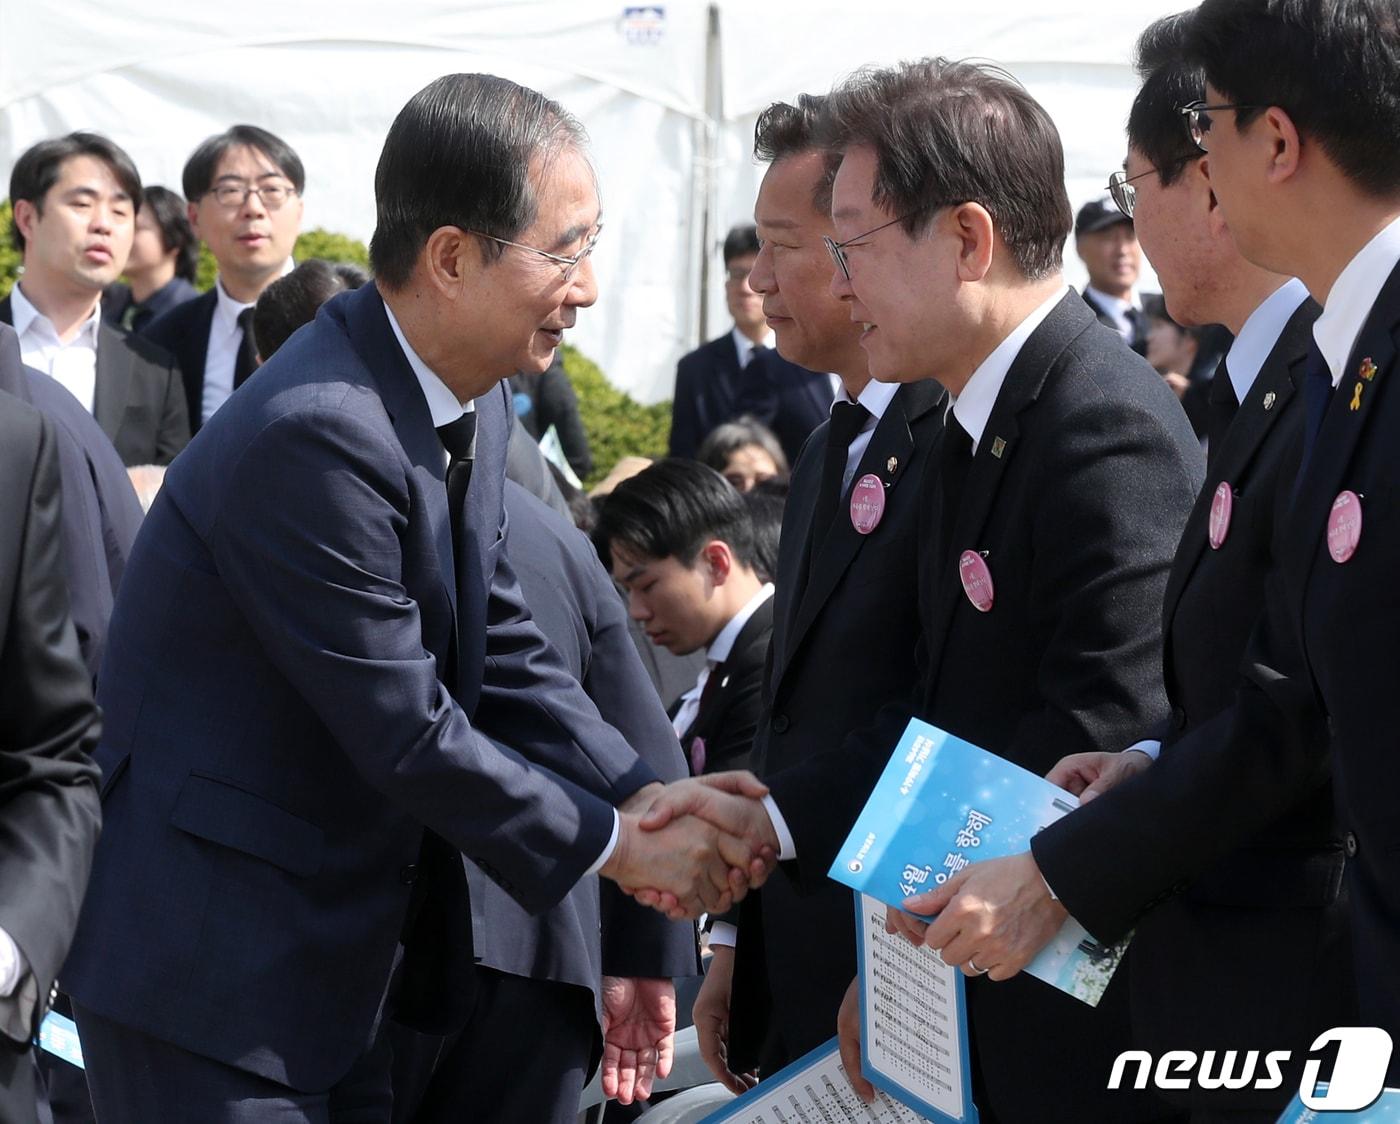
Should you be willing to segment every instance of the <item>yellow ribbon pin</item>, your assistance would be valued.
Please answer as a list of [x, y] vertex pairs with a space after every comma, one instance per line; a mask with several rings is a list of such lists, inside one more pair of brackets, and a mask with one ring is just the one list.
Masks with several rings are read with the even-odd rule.
[[1350, 410], [1354, 412], [1359, 410], [1364, 383], [1359, 381], [1355, 384], [1353, 397], [1350, 403]]

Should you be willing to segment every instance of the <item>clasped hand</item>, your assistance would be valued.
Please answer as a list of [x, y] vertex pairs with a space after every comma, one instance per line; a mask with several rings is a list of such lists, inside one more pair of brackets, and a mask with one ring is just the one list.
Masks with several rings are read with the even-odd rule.
[[751, 889], [761, 885], [777, 862], [779, 842], [761, 799], [769, 790], [749, 772], [725, 772], [645, 788], [619, 808], [620, 824], [618, 846], [600, 871], [637, 900], [677, 920], [726, 911]]

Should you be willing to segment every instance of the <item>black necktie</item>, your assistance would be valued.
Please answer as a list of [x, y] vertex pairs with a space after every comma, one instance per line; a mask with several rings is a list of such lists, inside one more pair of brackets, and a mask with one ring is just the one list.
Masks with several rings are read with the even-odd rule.
[[242, 310], [237, 316], [241, 335], [234, 368], [233, 387], [236, 391], [257, 368], [257, 352], [252, 323], [254, 310], [251, 306]]
[[1298, 480], [1299, 485], [1306, 471], [1329, 404], [1334, 391], [1330, 370], [1314, 342], [1310, 350], [1304, 388], [1305, 422], [1302, 451]]
[[840, 503], [843, 483], [850, 445], [870, 416], [869, 411], [859, 403], [839, 402], [833, 405], [824, 452], [822, 474], [814, 514], [811, 558], [814, 559], [831, 526]]
[[763, 357], [771, 350], [767, 346], [760, 344], [755, 344], [752, 348], [745, 366], [744, 370], [748, 371], [757, 364], [763, 362]]
[[965, 483], [973, 458], [972, 440], [950, 408], [945, 417], [945, 430], [940, 449], [940, 480], [941, 509], [939, 557], [944, 558], [955, 547], [952, 540]]
[[1142, 311], [1134, 307], [1129, 307], [1125, 313], [1125, 318], [1131, 328], [1128, 342], [1131, 349], [1140, 354], [1145, 354], [1146, 348], [1146, 335], [1143, 324], [1143, 316]]
[[1208, 470], [1212, 466], [1225, 439], [1225, 435], [1238, 410], [1239, 405], [1226, 364], [1226, 360], [1222, 358], [1211, 381], [1207, 404], [1207, 450]]
[[439, 438], [450, 455], [446, 475], [446, 486], [455, 559], [460, 566], [465, 515], [465, 499], [471, 476], [475, 453], [476, 413], [470, 410], [453, 422], [436, 428]]

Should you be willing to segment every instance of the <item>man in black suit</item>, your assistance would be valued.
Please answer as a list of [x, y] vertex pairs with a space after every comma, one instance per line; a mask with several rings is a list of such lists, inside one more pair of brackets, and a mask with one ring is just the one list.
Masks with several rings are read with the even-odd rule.
[[198, 296], [195, 286], [199, 241], [189, 223], [185, 201], [180, 195], [160, 185], [145, 185], [141, 206], [136, 215], [132, 248], [123, 274], [125, 281], [109, 285], [103, 294], [102, 315], [107, 322], [128, 332], [138, 332], [160, 315]]
[[[760, 115], [755, 136], [755, 155], [769, 163], [754, 212], [763, 245], [750, 278], [776, 331], [778, 351], [794, 363], [838, 372], [843, 386], [830, 418], [813, 434], [794, 467], [777, 564], [773, 639], [754, 757], [761, 777], [800, 763], [832, 731], [866, 727], [885, 702], [907, 696], [916, 682], [917, 616], [908, 610], [917, 595], [919, 482], [930, 447], [942, 428], [942, 389], [932, 380], [904, 385], [874, 382], [846, 303], [830, 293], [832, 262], [821, 238], [831, 235], [831, 168], [815, 134], [824, 98], [803, 95], [794, 106], [778, 102]], [[832, 882], [804, 897], [788, 879], [775, 879], [710, 931], [712, 962], [694, 1011], [702, 1055], [717, 1077], [736, 1092], [742, 1087], [738, 1073], [757, 1064], [768, 1073], [826, 1040], [856, 965], [850, 891]], [[871, 526], [852, 517], [851, 502], [858, 481], [863, 496], [872, 480], [882, 493], [882, 512]], [[816, 809], [826, 804], [828, 794], [815, 788], [801, 798]]]
[[752, 520], [741, 496], [716, 471], [698, 463], [677, 458], [660, 461], [618, 485], [608, 498], [593, 534], [600, 552], [628, 596], [630, 616], [641, 622], [652, 642], [680, 656], [703, 649], [707, 659], [695, 683], [672, 707], [672, 725], [695, 776], [748, 767], [760, 712], [763, 668], [773, 624], [772, 585], [757, 574]]
[[[1144, 80], [1128, 121], [1128, 159], [1114, 178], [1115, 199], [1130, 211], [1172, 315], [1187, 326], [1222, 322], [1236, 337], [1209, 386], [1208, 476], [1190, 516], [1169, 577], [1163, 612], [1164, 670], [1172, 717], [1125, 753], [1071, 758], [1051, 772], [1050, 779], [1077, 792], [1108, 771], [1136, 771], [1229, 706], [1250, 633], [1263, 607], [1265, 587], [1296, 479], [1303, 411], [1303, 385], [1313, 325], [1319, 311], [1301, 282], [1252, 265], [1238, 253], [1211, 188], [1203, 157], [1181, 126], [1179, 106], [1203, 99], [1204, 77], [1181, 61], [1181, 17], [1155, 23], [1138, 42], [1138, 68]], [[1340, 890], [1344, 846], [1333, 819], [1331, 786], [1323, 786], [1207, 871], [1185, 892], [1145, 917], [1136, 929], [1129, 958], [1134, 1044], [1157, 1056], [1169, 1050], [1288, 1050], [1294, 1059], [1283, 1087], [1272, 1090], [1190, 1088], [1163, 1094], [1167, 1099], [1216, 1118], [1274, 1121], [1296, 1089], [1307, 1048], [1320, 1032], [1356, 1020], [1344, 902]], [[1310, 982], [1300, 995], [1290, 985], [1300, 977]]]
[[[1359, 1023], [1400, 1038], [1400, 942], [1393, 756], [1400, 611], [1391, 592], [1399, 541], [1385, 516], [1399, 480], [1395, 457], [1400, 398], [1388, 388], [1400, 375], [1400, 154], [1372, 142], [1400, 127], [1392, 61], [1400, 43], [1392, 5], [1376, 0], [1352, 0], [1329, 8], [1301, 5], [1282, 11], [1237, 0], [1209, 0], [1187, 18], [1184, 56], [1205, 73], [1205, 109], [1188, 106], [1187, 127], [1209, 155], [1210, 180], [1241, 253], [1261, 268], [1298, 276], [1324, 307], [1312, 330], [1316, 349], [1303, 383], [1302, 466], [1232, 707], [1195, 729], [1154, 765], [1039, 834], [1032, 844], [1035, 874], [1020, 883], [1036, 889], [1042, 872], [1063, 902], [1047, 904], [1039, 888], [1011, 907], [982, 910], [972, 953], [988, 949], [1013, 969], [1035, 954], [1040, 916], [1071, 913], [1099, 938], [1112, 938], [1311, 793], [1326, 780], [1329, 744], [1353, 940]], [[1316, 1108], [1362, 1107], [1386, 1084], [1400, 1085], [1400, 1060], [1391, 1053], [1389, 1074], [1371, 1073], [1377, 1087], [1351, 1105], [1314, 1101]], [[1387, 97], [1354, 98], [1357, 89], [1386, 90]]]
[[141, 335], [172, 353], [179, 361], [192, 433], [197, 431], [256, 368], [256, 345], [250, 323], [257, 298], [268, 285], [293, 269], [292, 255], [303, 215], [304, 168], [296, 152], [282, 139], [258, 126], [239, 124], [202, 142], [184, 165], [182, 183], [193, 231], [209, 248], [220, 269], [213, 289], [150, 322]]
[[63, 558], [72, 615], [83, 659], [93, 678], [97, 677], [115, 594], [143, 514], [129, 477], [107, 436], [77, 400], [51, 377], [22, 364], [17, 336], [10, 326], [0, 324], [0, 389], [34, 406], [54, 423], [63, 494], [62, 519]]
[[748, 286], [748, 275], [760, 248], [752, 225], [739, 225], [728, 231], [723, 246], [726, 303], [734, 324], [730, 330], [682, 357], [678, 363], [672, 405], [672, 421], [668, 446], [671, 457], [694, 457], [706, 436], [718, 425], [736, 416], [735, 406], [746, 369], [758, 348], [771, 349], [771, 333], [764, 319], [760, 297]]
[[1146, 354], [1148, 326], [1143, 297], [1136, 288], [1141, 269], [1141, 250], [1132, 219], [1128, 218], [1107, 198], [1096, 198], [1084, 204], [1077, 213], [1074, 228], [1076, 252], [1086, 268], [1088, 280], [1083, 297], [1101, 323], [1117, 332], [1132, 349], [1142, 355]]
[[99, 827], [98, 773], [88, 756], [101, 729], [89, 682], [69, 616], [60, 538], [60, 476], [54, 426], [37, 411], [12, 396], [0, 395], [0, 522], [0, 777], [0, 815], [5, 843], [0, 844], [0, 977], [0, 1118], [18, 1124], [36, 1121], [34, 1063], [28, 1049], [49, 1006], [51, 988], [73, 933]]
[[[634, 1001], [648, 1002], [656, 1018], [674, 1025], [674, 977], [692, 976], [697, 969], [694, 929], [690, 924], [671, 922], [631, 901], [612, 883], [586, 878], [549, 912], [533, 917], [470, 862], [466, 868], [473, 910], [473, 947], [478, 960], [477, 999], [466, 1028], [447, 1043], [395, 1030], [395, 1120], [454, 1122], [485, 1104], [500, 1120], [575, 1122], [582, 1091], [602, 1053], [605, 1093], [626, 1103], [649, 1096], [652, 1070], [664, 1078], [669, 1063], [636, 1074], [636, 1061], [624, 1058], [624, 1042], [609, 1033]], [[588, 538], [520, 486], [507, 482], [504, 499], [509, 520], [508, 545], [526, 604], [574, 678], [581, 682], [604, 719], [617, 728], [665, 782], [686, 776], [685, 764], [629, 634], [625, 608]], [[425, 1042], [433, 1076], [419, 1094], [409, 1073], [400, 1083], [400, 1056], [422, 1056]], [[486, 707], [477, 716], [489, 722]]]
[[[873, 376], [908, 381], [935, 378], [951, 396], [939, 449], [930, 455], [920, 521], [919, 613], [922, 655], [916, 714], [1025, 768], [1044, 773], [1067, 747], [1116, 748], [1166, 712], [1159, 661], [1161, 597], [1172, 553], [1200, 481], [1199, 449], [1173, 395], [1151, 368], [1101, 325], [1061, 278], [1061, 247], [1071, 225], [1058, 134], [1042, 108], [1012, 81], [990, 68], [935, 59], [861, 74], [828, 97], [825, 127], [843, 156], [833, 187], [835, 292], [849, 299]], [[1046, 1104], [1072, 1106], [1077, 1121], [1122, 1121], [1124, 1104], [1107, 1100], [1104, 1080], [1081, 1060], [1115, 1057], [1127, 1038], [1125, 990], [1113, 987], [1096, 1010], [1035, 981], [1016, 988], [976, 979], [967, 987], [975, 1095], [982, 1110], [1002, 1120], [1044, 1120]], [[911, 713], [907, 702], [892, 703], [876, 726], [847, 740], [833, 729], [801, 764], [768, 776], [773, 831], [801, 889], [817, 890]], [[1151, 1104], [1134, 1104], [1142, 1119], [1153, 1118]]]
[[[333, 299], [210, 421], [210, 431], [176, 463], [146, 520], [117, 599], [100, 693], [109, 728], [100, 747], [106, 821], [81, 924], [65, 969], [99, 1120], [159, 1120], [176, 1103], [187, 1117], [218, 1121], [386, 1119], [391, 1109], [386, 1044], [376, 1032], [386, 1014], [422, 1032], [448, 1034], [463, 1026], [476, 993], [464, 854], [529, 912], [554, 907], [581, 878], [597, 872], [628, 888], [661, 877], [694, 912], [728, 906], [768, 865], [761, 848], [697, 820], [644, 833], [638, 810], [658, 792], [654, 773], [599, 715], [527, 615], [502, 542], [504, 467], [511, 415], [501, 380], [515, 369], [541, 369], [596, 290], [590, 259], [599, 217], [596, 181], [575, 119], [542, 95], [489, 75], [446, 75], [412, 97], [391, 127], [376, 175], [375, 284]], [[625, 1029], [645, 1033], [644, 1010]]]
[[54, 377], [96, 418], [126, 465], [168, 464], [190, 439], [178, 367], [167, 352], [147, 341], [131, 339], [101, 320], [101, 292], [121, 273], [132, 245], [134, 214], [141, 201], [140, 177], [127, 154], [103, 136], [80, 132], [34, 144], [17, 162], [10, 178], [14, 243], [24, 257], [24, 277], [0, 305], [0, 321], [17, 329], [24, 363]]
[[789, 462], [794, 463], [809, 435], [827, 419], [840, 381], [836, 375], [811, 370], [789, 360], [778, 350], [769, 350], [755, 356], [746, 369], [734, 410], [736, 416], [753, 418], [769, 428], [778, 439]]

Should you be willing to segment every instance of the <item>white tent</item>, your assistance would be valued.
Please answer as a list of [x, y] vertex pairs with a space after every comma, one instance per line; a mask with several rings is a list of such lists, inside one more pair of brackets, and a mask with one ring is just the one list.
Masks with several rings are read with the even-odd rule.
[[442, 72], [487, 70], [536, 87], [576, 111], [590, 131], [602, 185], [607, 229], [596, 254], [602, 292], [597, 306], [581, 315], [573, 339], [619, 385], [645, 401], [668, 397], [677, 356], [726, 324], [713, 254], [729, 225], [749, 218], [760, 172], [748, 155], [754, 117], [766, 103], [805, 90], [822, 91], [860, 64], [934, 53], [993, 58], [1017, 74], [1050, 109], [1065, 136], [1070, 196], [1076, 204], [1096, 192], [1122, 157], [1122, 127], [1134, 84], [1128, 63], [1133, 37], [1162, 8], [1150, 0], [1110, 8], [1081, 2], [1079, 11], [1012, 0], [996, 9], [874, 0], [723, 0], [638, 4], [612, 0], [406, 0], [401, 3], [248, 0], [232, 5], [192, 4], [171, 0], [70, 0], [60, 5], [0, 0], [0, 170], [38, 139], [81, 127], [105, 132], [132, 153], [146, 181], [178, 188], [183, 160], [202, 138], [240, 120], [263, 125], [289, 140], [307, 166], [306, 222], [367, 240], [373, 226], [372, 172], [391, 117], [412, 93]]

